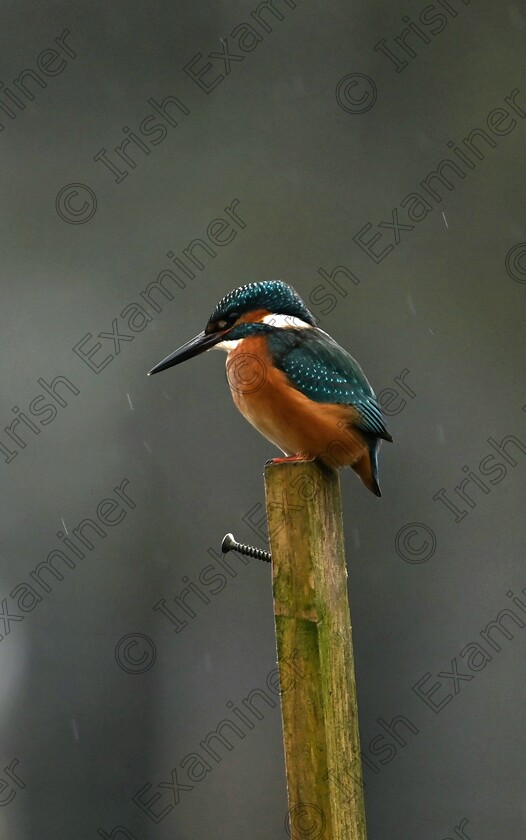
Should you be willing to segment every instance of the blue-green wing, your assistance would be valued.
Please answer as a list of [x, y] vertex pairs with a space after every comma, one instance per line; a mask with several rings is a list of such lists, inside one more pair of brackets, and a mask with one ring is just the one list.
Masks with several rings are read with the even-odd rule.
[[269, 336], [269, 348], [275, 365], [286, 374], [293, 386], [310, 399], [322, 403], [332, 403], [352, 405], [359, 413], [361, 419], [355, 424], [365, 432], [387, 440], [393, 440], [386, 427], [384, 418], [373, 391], [362, 369], [356, 360], [326, 333], [318, 329], [309, 329], [275, 329]]

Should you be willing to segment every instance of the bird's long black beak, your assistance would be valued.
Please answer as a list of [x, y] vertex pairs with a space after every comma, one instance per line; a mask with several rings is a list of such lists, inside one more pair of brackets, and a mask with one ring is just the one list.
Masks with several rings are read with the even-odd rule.
[[149, 371], [147, 375], [152, 375], [185, 361], [210, 349], [221, 341], [227, 331], [216, 332], [207, 334], [203, 331], [169, 355]]

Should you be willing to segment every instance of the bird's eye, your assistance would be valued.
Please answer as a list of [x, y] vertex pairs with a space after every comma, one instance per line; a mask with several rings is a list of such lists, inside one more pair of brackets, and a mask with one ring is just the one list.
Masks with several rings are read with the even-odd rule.
[[216, 322], [216, 329], [223, 330], [234, 324], [239, 317], [239, 313], [235, 312], [232, 312], [227, 314], [225, 318], [220, 320]]

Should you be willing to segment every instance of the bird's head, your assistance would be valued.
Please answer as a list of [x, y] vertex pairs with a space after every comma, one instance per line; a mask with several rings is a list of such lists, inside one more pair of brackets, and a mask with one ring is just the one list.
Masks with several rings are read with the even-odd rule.
[[242, 339], [258, 329], [255, 325], [263, 323], [279, 328], [298, 326], [315, 327], [315, 319], [298, 294], [292, 287], [281, 280], [252, 283], [239, 287], [225, 295], [218, 303], [211, 314], [204, 330], [164, 359], [149, 371], [149, 376], [180, 363], [220, 344]]

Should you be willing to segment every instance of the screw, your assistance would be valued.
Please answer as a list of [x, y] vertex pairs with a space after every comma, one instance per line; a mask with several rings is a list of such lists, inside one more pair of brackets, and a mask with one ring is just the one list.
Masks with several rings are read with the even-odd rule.
[[267, 562], [271, 562], [271, 553], [258, 548], [237, 542], [232, 534], [228, 532], [223, 539], [221, 547], [222, 554], [228, 553], [230, 551], [236, 551], [243, 555], [253, 557]]

